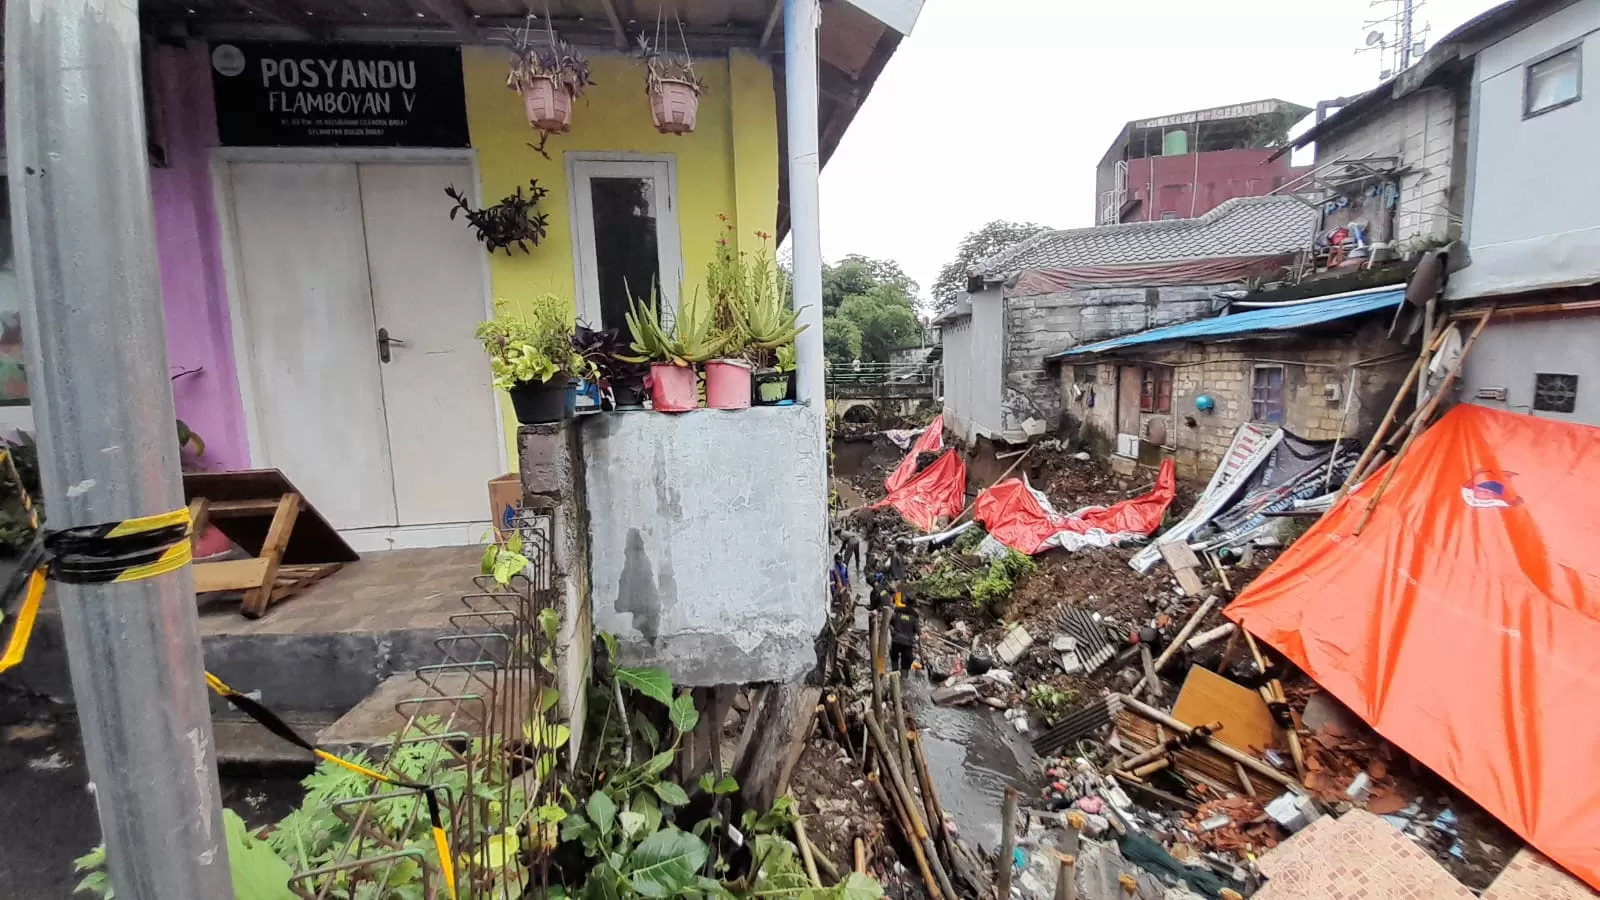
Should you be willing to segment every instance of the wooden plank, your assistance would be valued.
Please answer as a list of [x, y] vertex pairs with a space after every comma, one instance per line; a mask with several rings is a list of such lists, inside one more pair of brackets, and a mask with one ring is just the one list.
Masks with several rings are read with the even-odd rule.
[[1205, 593], [1205, 586], [1198, 569], [1191, 567], [1186, 567], [1173, 570], [1177, 578], [1179, 587], [1187, 597], [1196, 597]]
[[1191, 548], [1183, 541], [1172, 541], [1165, 543], [1158, 544], [1158, 548], [1162, 557], [1173, 570], [1199, 567], [1200, 561]]
[[198, 548], [199, 542], [209, 523], [209, 501], [204, 498], [197, 498], [187, 504], [191, 526], [191, 542], [192, 548]]
[[257, 586], [247, 591], [241, 603], [241, 614], [249, 618], [257, 618], [265, 613], [269, 605], [277, 572], [290, 539], [300, 510], [301, 499], [299, 494], [290, 492], [282, 495], [268, 531], [266, 539], [258, 558], [267, 563], [264, 577]]
[[342, 563], [331, 563], [317, 566], [280, 566], [274, 584], [268, 606], [301, 592], [344, 567]]
[[771, 685], [765, 691], [762, 702], [751, 708], [749, 725], [754, 729], [748, 741], [743, 743], [743, 757], [736, 759], [733, 774], [741, 786], [744, 798], [756, 809], [769, 808], [778, 797], [777, 788], [794, 741], [803, 739], [815, 716], [816, 706], [821, 694], [820, 689], [796, 684]]
[[1218, 740], [1246, 753], [1257, 754], [1264, 748], [1280, 746], [1277, 727], [1265, 702], [1259, 694], [1209, 670], [1197, 666], [1191, 668], [1178, 695], [1171, 716], [1184, 722], [1204, 722], [1221, 721], [1225, 727], [1215, 735]]
[[196, 594], [224, 591], [239, 591], [263, 585], [267, 569], [267, 561], [259, 558], [193, 564]]
[[209, 505], [212, 516], [216, 519], [270, 517], [277, 509], [280, 501], [279, 497], [253, 499], [209, 501]]
[[[274, 502], [285, 493], [301, 493], [279, 469], [255, 469], [229, 472], [184, 473], [185, 503], [203, 496], [215, 504], [224, 501], [268, 499]], [[302, 510], [282, 559], [285, 564], [307, 564], [357, 561], [359, 557], [314, 507], [315, 497], [302, 497]], [[247, 552], [259, 556], [271, 522], [265, 515], [251, 518], [229, 519], [215, 523], [223, 533]]]

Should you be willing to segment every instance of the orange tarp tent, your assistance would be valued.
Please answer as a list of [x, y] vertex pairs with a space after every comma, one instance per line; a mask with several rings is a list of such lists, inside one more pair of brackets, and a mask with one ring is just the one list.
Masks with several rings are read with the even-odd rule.
[[1600, 506], [1600, 429], [1461, 404], [1415, 440], [1360, 535], [1353, 534], [1386, 471], [1381, 469], [1315, 524], [1227, 608], [1228, 616], [1275, 647], [1386, 737], [1466, 793], [1550, 858], [1600, 889], [1600, 715]]

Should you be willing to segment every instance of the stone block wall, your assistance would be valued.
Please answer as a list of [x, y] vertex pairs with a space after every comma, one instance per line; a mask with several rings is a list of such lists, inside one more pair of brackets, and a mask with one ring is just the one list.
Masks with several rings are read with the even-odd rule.
[[1212, 294], [1239, 287], [1232, 284], [1154, 287], [1103, 287], [1005, 299], [1005, 364], [1003, 406], [1005, 432], [1019, 431], [1023, 420], [1036, 417], [1055, 429], [1063, 411], [1056, 373], [1046, 370], [1045, 357], [1074, 346], [1212, 315]]
[[[1413, 352], [1386, 339], [1386, 321], [1377, 316], [1352, 333], [1285, 340], [1183, 345], [1148, 351], [1138, 356], [1084, 366], [1062, 365], [1057, 382], [1068, 413], [1082, 421], [1084, 438], [1092, 446], [1115, 446], [1118, 370], [1119, 365], [1159, 364], [1173, 367], [1173, 397], [1171, 414], [1140, 413], [1138, 427], [1142, 439], [1151, 419], [1163, 419], [1169, 437], [1154, 459], [1172, 455], [1183, 478], [1206, 479], [1220, 462], [1239, 425], [1251, 421], [1252, 376], [1256, 367], [1281, 365], [1284, 372], [1284, 428], [1305, 439], [1327, 440], [1339, 437], [1364, 439], [1373, 433], [1415, 358]], [[1211, 413], [1199, 413], [1194, 402], [1202, 394], [1212, 397], [1216, 405]], [[1337, 401], [1327, 398], [1329, 385], [1337, 385]], [[1351, 391], [1351, 370], [1356, 373]]]

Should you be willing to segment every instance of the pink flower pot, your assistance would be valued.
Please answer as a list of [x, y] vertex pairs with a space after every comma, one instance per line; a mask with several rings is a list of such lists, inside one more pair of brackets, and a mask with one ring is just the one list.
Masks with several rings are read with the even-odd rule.
[[663, 412], [679, 412], [692, 411], [698, 407], [698, 384], [695, 371], [692, 367], [658, 363], [650, 365], [652, 409]]
[[672, 79], [652, 80], [648, 90], [653, 120], [656, 128], [662, 133], [681, 134], [693, 132], [696, 125], [699, 96], [695, 86], [688, 82]]
[[536, 77], [522, 92], [526, 117], [530, 126], [550, 133], [562, 134], [570, 131], [572, 116], [572, 97], [569, 91], [550, 77]]
[[707, 407], [715, 409], [744, 409], [750, 407], [752, 370], [749, 364], [741, 360], [712, 360], [705, 364]]

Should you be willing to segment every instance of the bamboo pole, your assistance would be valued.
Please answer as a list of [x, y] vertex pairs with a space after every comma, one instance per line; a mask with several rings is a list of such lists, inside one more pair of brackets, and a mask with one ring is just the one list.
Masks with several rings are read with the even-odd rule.
[[822, 889], [823, 885], [819, 876], [811, 844], [807, 836], [803, 822], [803, 816], [796, 816], [793, 826], [794, 833], [807, 876], [814, 887]]
[[885, 661], [880, 654], [879, 628], [884, 620], [883, 610], [878, 610], [869, 613], [869, 638], [872, 676], [871, 681], [871, 710], [875, 712], [881, 710], [883, 701], [882, 680], [885, 669]]
[[854, 749], [853, 744], [850, 738], [848, 724], [844, 716], [839, 699], [836, 693], [828, 693], [825, 703], [831, 721], [840, 736], [840, 740], [850, 755], [859, 761], [860, 757]]
[[867, 863], [866, 848], [864, 840], [859, 836], [854, 838], [854, 857], [855, 861], [854, 872], [862, 874], [866, 874], [867, 870]]
[[1252, 783], [1242, 765], [1235, 761], [1234, 764], [1236, 774], [1247, 796], [1254, 799], [1257, 795]]
[[1005, 791], [1002, 810], [1002, 834], [999, 857], [997, 863], [998, 896], [1003, 900], [1011, 896], [1012, 876], [1014, 867], [1015, 837], [1015, 823], [1019, 794], [1015, 788], [1007, 787]]
[[940, 888], [951, 897], [957, 896], [933, 844], [912, 793], [884, 734], [878, 715], [869, 711], [865, 719], [869, 732], [878, 749], [883, 765], [889, 772], [894, 789], [901, 799], [916, 831], [916, 838], [922, 843], [930, 864], [938, 878]]
[[1137, 647], [1144, 674], [1144, 683], [1148, 690], [1149, 695], [1154, 699], [1161, 700], [1165, 694], [1161, 685], [1161, 681], [1157, 674], [1152, 655], [1148, 645], [1141, 640]]
[[920, 784], [927, 809], [930, 828], [935, 832], [941, 844], [946, 840], [945, 817], [933, 781], [931, 772], [917, 732], [913, 730], [907, 734], [910, 745], [912, 761]]
[[1399, 388], [1372, 438], [1352, 469], [1334, 500], [1334, 507], [1346, 496], [1365, 474], [1365, 468], [1384, 441], [1388, 430], [1420, 374], [1424, 361], [1443, 339], [1445, 329], [1441, 329], [1438, 334], [1429, 336], [1424, 350], [1418, 357]]
[[904, 710], [901, 673], [897, 671], [888, 675], [891, 699], [892, 698], [896, 749], [899, 754], [901, 769], [909, 778], [913, 771], [907, 734], [908, 730]]
[[[1296, 778], [1285, 774], [1259, 760], [1207, 735], [1198, 736], [1199, 742], [1208, 748], [1242, 765], [1253, 772], [1273, 781], [1298, 794], [1305, 794], [1305, 788]], [[1192, 727], [1155, 708], [1149, 706], [1131, 697], [1123, 696], [1122, 701], [1128, 710], [1142, 717], [1187, 735], [1195, 731]]]
[[[1209, 597], [1185, 624], [1165, 650], [1155, 661], [1153, 667], [1155, 673], [1159, 673], [1188, 639], [1217, 604], [1219, 599], [1214, 595]], [[1129, 694], [1136, 695], [1147, 683], [1146, 678], [1142, 677]]]
[[1490, 307], [1484, 314], [1464, 344], [1459, 355], [1438, 388], [1416, 420], [1386, 471], [1385, 476], [1368, 502], [1366, 509], [1353, 534], [1358, 536], [1368, 523], [1401, 462], [1416, 438], [1427, 426], [1428, 422], [1459, 374], [1471, 349], [1495, 313], [1495, 307]]
[[[912, 826], [905, 811], [896, 797], [886, 790], [877, 773], [868, 773], [867, 780], [889, 815], [898, 821], [902, 831], [912, 849], [914, 858], [932, 900], [941, 900], [941, 892], [938, 881], [931, 870], [922, 845], [916, 837]], [[951, 893], [952, 900], [956, 900], [956, 895]]]

